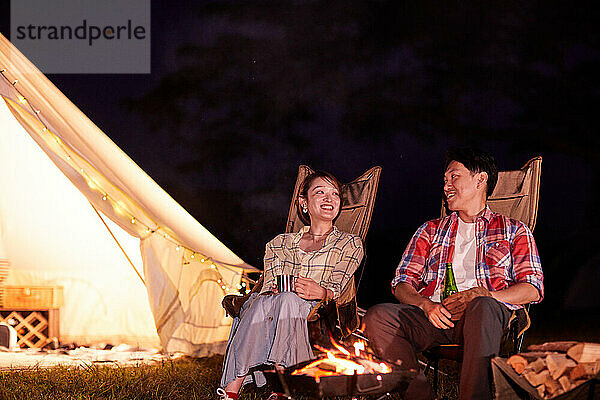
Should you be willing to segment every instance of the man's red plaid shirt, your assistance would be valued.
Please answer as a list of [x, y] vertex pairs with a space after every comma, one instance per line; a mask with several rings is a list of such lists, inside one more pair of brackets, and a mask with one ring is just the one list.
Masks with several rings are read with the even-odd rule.
[[[539, 303], [544, 296], [543, 273], [537, 248], [531, 231], [523, 222], [492, 212], [488, 207], [475, 221], [476, 237], [476, 260], [475, 273], [478, 285], [492, 291], [501, 290], [520, 282], [526, 282], [536, 287], [540, 295]], [[400, 282], [410, 283], [422, 296], [430, 297], [442, 282], [445, 274], [445, 264], [452, 261], [458, 225], [458, 216], [456, 212], [446, 217], [429, 221], [422, 225], [413, 236], [407, 247], [397, 268], [395, 277], [392, 282], [392, 292]], [[518, 309], [519, 305], [505, 304], [512, 309]]]

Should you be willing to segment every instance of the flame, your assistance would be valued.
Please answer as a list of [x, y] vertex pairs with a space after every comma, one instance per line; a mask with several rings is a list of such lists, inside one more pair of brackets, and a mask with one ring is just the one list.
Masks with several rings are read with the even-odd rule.
[[361, 352], [365, 350], [365, 345], [363, 341], [361, 340], [358, 341], [353, 344], [353, 345], [355, 353], [355, 356], [358, 357], [360, 356]]
[[[315, 348], [325, 353], [326, 356], [314, 361], [302, 368], [292, 372], [292, 375], [306, 375], [313, 376], [318, 383], [321, 377], [326, 376], [341, 375], [370, 374], [372, 373], [383, 374], [390, 373], [392, 369], [390, 365], [382, 362], [380, 363], [374, 362], [369, 354], [365, 352], [365, 345], [364, 341], [356, 342], [352, 345], [354, 349], [354, 354], [353, 354], [332, 338], [331, 341], [334, 348], [329, 350], [315, 344]], [[379, 374], [377, 379], [382, 380]]]

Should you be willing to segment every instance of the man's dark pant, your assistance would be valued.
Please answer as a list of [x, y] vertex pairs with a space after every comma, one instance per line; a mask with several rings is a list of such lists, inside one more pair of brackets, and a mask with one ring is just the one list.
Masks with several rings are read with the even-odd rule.
[[469, 303], [461, 320], [455, 322], [454, 328], [443, 330], [434, 327], [420, 308], [411, 305], [390, 303], [380, 304], [370, 308], [365, 317], [366, 333], [370, 340], [372, 348], [378, 356], [391, 361], [401, 360], [404, 367], [419, 370], [416, 353], [443, 344], [455, 343], [463, 344], [464, 350], [459, 390], [459, 399], [489, 399], [493, 398], [491, 386], [491, 359], [497, 355], [503, 333], [508, 324], [511, 312], [507, 307], [490, 297], [478, 297]]

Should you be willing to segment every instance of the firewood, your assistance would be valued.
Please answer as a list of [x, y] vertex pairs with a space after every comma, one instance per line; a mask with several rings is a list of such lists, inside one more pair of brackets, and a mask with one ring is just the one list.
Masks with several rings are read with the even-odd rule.
[[528, 363], [526, 359], [517, 354], [514, 355], [508, 358], [507, 362], [518, 374], [522, 374], [524, 370]]
[[572, 382], [581, 379], [588, 379], [596, 374], [596, 363], [578, 363], [570, 372], [569, 377]]
[[527, 352], [519, 353], [520, 356], [524, 358], [529, 362], [533, 362], [538, 359], [547, 357], [548, 355], [561, 354], [557, 352], [541, 352], [537, 351], [535, 352]]
[[570, 348], [579, 343], [575, 341], [558, 341], [556, 342], [549, 342], [539, 345], [531, 345], [527, 347], [527, 350], [532, 351], [539, 351], [543, 352], [547, 351], [558, 352], [566, 353]]
[[324, 361], [320, 363], [319, 363], [317, 367], [322, 370], [327, 371], [336, 372], [337, 370], [336, 365], [326, 362], [328, 361]]
[[559, 393], [562, 389], [560, 384], [549, 376], [547, 376], [544, 382], [544, 384], [546, 391], [551, 396], [553, 396]]
[[546, 378], [550, 376], [550, 374], [548, 370], [544, 370], [539, 373], [529, 372], [523, 374], [523, 375], [526, 379], [532, 386], [536, 387], [545, 383]]
[[535, 373], [538, 373], [546, 367], [546, 363], [544, 359], [542, 358], [537, 358], [535, 361], [531, 362], [526, 366], [525, 371], [525, 372], [529, 372], [531, 371]]
[[600, 343], [580, 343], [568, 349], [567, 353], [571, 358], [580, 363], [594, 362], [600, 358]]
[[545, 393], [545, 385], [542, 384], [542, 385], [537, 386], [536, 389], [540, 397], [544, 397]]
[[558, 379], [565, 371], [567, 367], [567, 358], [565, 354], [557, 354], [555, 355], [550, 355], [546, 357], [545, 362], [546, 360], [546, 365], [551, 375], [552, 379]]
[[571, 388], [571, 383], [568, 377], [566, 376], [561, 376], [558, 380], [558, 381], [562, 388], [565, 392], [569, 391]]

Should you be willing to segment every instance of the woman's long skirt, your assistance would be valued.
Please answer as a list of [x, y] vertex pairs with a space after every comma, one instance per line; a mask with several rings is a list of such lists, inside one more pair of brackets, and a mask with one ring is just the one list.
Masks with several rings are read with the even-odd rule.
[[[238, 377], [246, 376], [251, 368], [264, 364], [276, 364], [287, 367], [309, 360], [314, 357], [309, 341], [306, 318], [316, 302], [302, 299], [296, 294], [292, 292], [285, 292], [275, 295], [262, 295], [252, 294], [241, 309], [240, 318], [235, 318], [230, 335], [225, 357], [221, 386], [224, 387]], [[258, 387], [265, 384], [264, 377], [260, 373], [255, 382]], [[252, 381], [249, 375], [243, 384]]]

